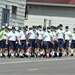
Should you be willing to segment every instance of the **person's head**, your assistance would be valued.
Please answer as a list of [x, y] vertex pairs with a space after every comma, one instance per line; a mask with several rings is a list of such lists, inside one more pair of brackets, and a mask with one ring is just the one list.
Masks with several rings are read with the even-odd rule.
[[50, 28], [52, 32], [54, 30], [54, 26], [52, 26]]
[[15, 30], [18, 31], [20, 29], [17, 27], [15, 27]]
[[32, 27], [29, 27], [29, 30], [32, 30]]
[[18, 28], [19, 33], [22, 29], [22, 27], [18, 27]]
[[35, 26], [33, 24], [32, 29], [35, 30]]
[[69, 30], [69, 26], [65, 26], [65, 31], [68, 31]]
[[23, 26], [23, 31], [27, 31], [25, 26], [24, 28]]
[[46, 27], [43, 27], [43, 31], [45, 32], [46, 31]]
[[25, 26], [26, 30], [27, 32], [28, 30], [28, 26]]
[[9, 32], [12, 31], [12, 26], [8, 26], [8, 30]]
[[47, 27], [47, 31], [50, 32], [50, 27]]
[[59, 24], [59, 28], [62, 30], [63, 29], [63, 25], [61, 24]]
[[75, 28], [73, 28], [73, 32], [75, 33]]
[[5, 26], [2, 26], [1, 29], [4, 30], [5, 28]]
[[38, 28], [41, 32], [42, 29], [42, 26], [40, 25], [39, 24]]

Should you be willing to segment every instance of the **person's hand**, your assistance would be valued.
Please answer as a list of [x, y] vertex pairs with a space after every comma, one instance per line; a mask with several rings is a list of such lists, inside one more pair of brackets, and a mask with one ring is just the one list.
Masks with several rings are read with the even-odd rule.
[[6, 45], [8, 45], [8, 42], [6, 42]]
[[21, 42], [19, 42], [19, 45], [21, 45]]
[[27, 45], [30, 43], [27, 41], [26, 44]]

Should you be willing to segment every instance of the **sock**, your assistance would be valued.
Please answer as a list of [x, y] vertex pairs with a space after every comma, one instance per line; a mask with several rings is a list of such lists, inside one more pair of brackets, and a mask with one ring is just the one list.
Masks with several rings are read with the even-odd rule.
[[31, 54], [27, 52], [26, 55], [31, 56]]
[[71, 49], [71, 54], [73, 54], [73, 49]]
[[38, 56], [40, 56], [40, 53], [38, 53]]
[[45, 54], [48, 56], [49, 56], [49, 53]]
[[23, 56], [23, 55], [20, 51], [19, 56]]
[[59, 56], [59, 52], [57, 52], [57, 56]]
[[11, 55], [13, 58], [14, 54], [14, 53], [12, 53]]
[[66, 50], [64, 50], [63, 56], [67, 55]]
[[55, 52], [53, 51], [50, 53], [52, 57], [55, 55]]
[[9, 53], [4, 53], [5, 56], [9, 55], [7, 54]]
[[2, 53], [0, 53], [0, 56], [2, 56]]

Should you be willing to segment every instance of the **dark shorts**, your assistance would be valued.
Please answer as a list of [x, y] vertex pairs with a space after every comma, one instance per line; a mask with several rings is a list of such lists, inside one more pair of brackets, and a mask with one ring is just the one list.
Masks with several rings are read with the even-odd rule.
[[65, 40], [64, 46], [65, 50], [67, 48], [69, 48], [69, 40]]
[[49, 49], [49, 46], [50, 42], [46, 41], [45, 40], [43, 45], [44, 49], [44, 50]]
[[2, 40], [1, 43], [1, 48], [7, 48], [6, 41], [7, 40]]
[[60, 48], [64, 48], [64, 43], [63, 39], [58, 39], [58, 47]]
[[54, 50], [56, 51], [58, 47], [58, 43], [55, 39], [54, 44]]
[[21, 40], [21, 44], [20, 49], [25, 49], [26, 47], [26, 40]]
[[32, 47], [35, 48], [35, 39], [29, 39], [29, 43], [28, 47]]
[[36, 43], [36, 48], [42, 48], [41, 44], [42, 40], [37, 40]]
[[2, 41], [0, 41], [0, 50], [2, 47]]
[[54, 46], [50, 41], [49, 43], [49, 48], [52, 49], [54, 48]]
[[18, 40], [16, 40], [15, 49], [18, 50], [16, 49], [20, 48], [19, 45]]
[[9, 41], [9, 48], [15, 50], [15, 41]]
[[72, 50], [74, 47], [75, 49], [75, 40], [72, 40], [71, 45]]

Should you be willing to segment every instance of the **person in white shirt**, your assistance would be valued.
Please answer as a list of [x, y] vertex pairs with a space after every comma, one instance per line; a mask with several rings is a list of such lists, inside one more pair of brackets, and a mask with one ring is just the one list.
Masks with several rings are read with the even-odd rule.
[[55, 57], [56, 48], [55, 50], [56, 46], [55, 47], [56, 39], [56, 35], [54, 27], [55, 26], [51, 26], [50, 29], [51, 42], [50, 44], [51, 54], [52, 57]]
[[54, 45], [55, 55], [54, 57], [57, 57], [57, 55], [58, 43], [56, 35], [56, 33], [58, 29], [58, 27], [55, 27], [54, 29], [55, 33], [54, 31], [54, 38], [53, 36], [54, 41]]
[[74, 55], [75, 43], [75, 28], [73, 28], [73, 33], [71, 33], [71, 47], [70, 45], [71, 51], [71, 55], [69, 56], [73, 56]]
[[68, 54], [69, 50], [68, 52], [69, 46], [69, 42], [71, 38], [71, 32], [69, 30], [69, 26], [66, 26], [65, 28], [64, 37], [65, 41], [64, 46], [64, 54], [62, 55], [67, 56], [69, 53]]
[[9, 26], [8, 28], [8, 32], [6, 40], [6, 44], [8, 45], [9, 43], [9, 56], [8, 54], [9, 58], [14, 56], [15, 45], [16, 37], [15, 33], [12, 31], [12, 26]]
[[62, 56], [62, 52], [64, 49], [64, 34], [63, 25], [61, 24], [60, 23], [59, 28], [56, 32], [56, 36], [58, 43], [57, 56], [60, 57]]
[[29, 41], [28, 46], [27, 54], [30, 58], [33, 53], [34, 53], [35, 49], [34, 51], [35, 47], [35, 40], [36, 36], [35, 33], [34, 26], [31, 28], [29, 28], [29, 31], [27, 35], [28, 43]]
[[45, 54], [46, 57], [49, 58], [50, 58], [50, 53], [49, 48], [51, 39], [50, 34], [50, 29], [48, 32], [48, 28], [46, 32], [46, 28], [44, 28], [44, 32], [42, 42], [44, 46]]
[[42, 30], [42, 26], [40, 25], [38, 26], [37, 35], [36, 43], [37, 55], [36, 53], [37, 57], [41, 57], [42, 46], [41, 41], [42, 43], [43, 34], [44, 34]]
[[15, 48], [15, 57], [19, 57], [19, 50], [20, 46], [19, 48], [19, 42], [17, 38], [21, 37], [20, 36], [19, 29], [18, 27], [15, 27], [15, 33], [16, 37]]
[[23, 28], [22, 29], [20, 32], [20, 43], [21, 43], [20, 47], [20, 51], [19, 56], [22, 58], [24, 58], [25, 54], [26, 44], [26, 30], [27, 29]]

